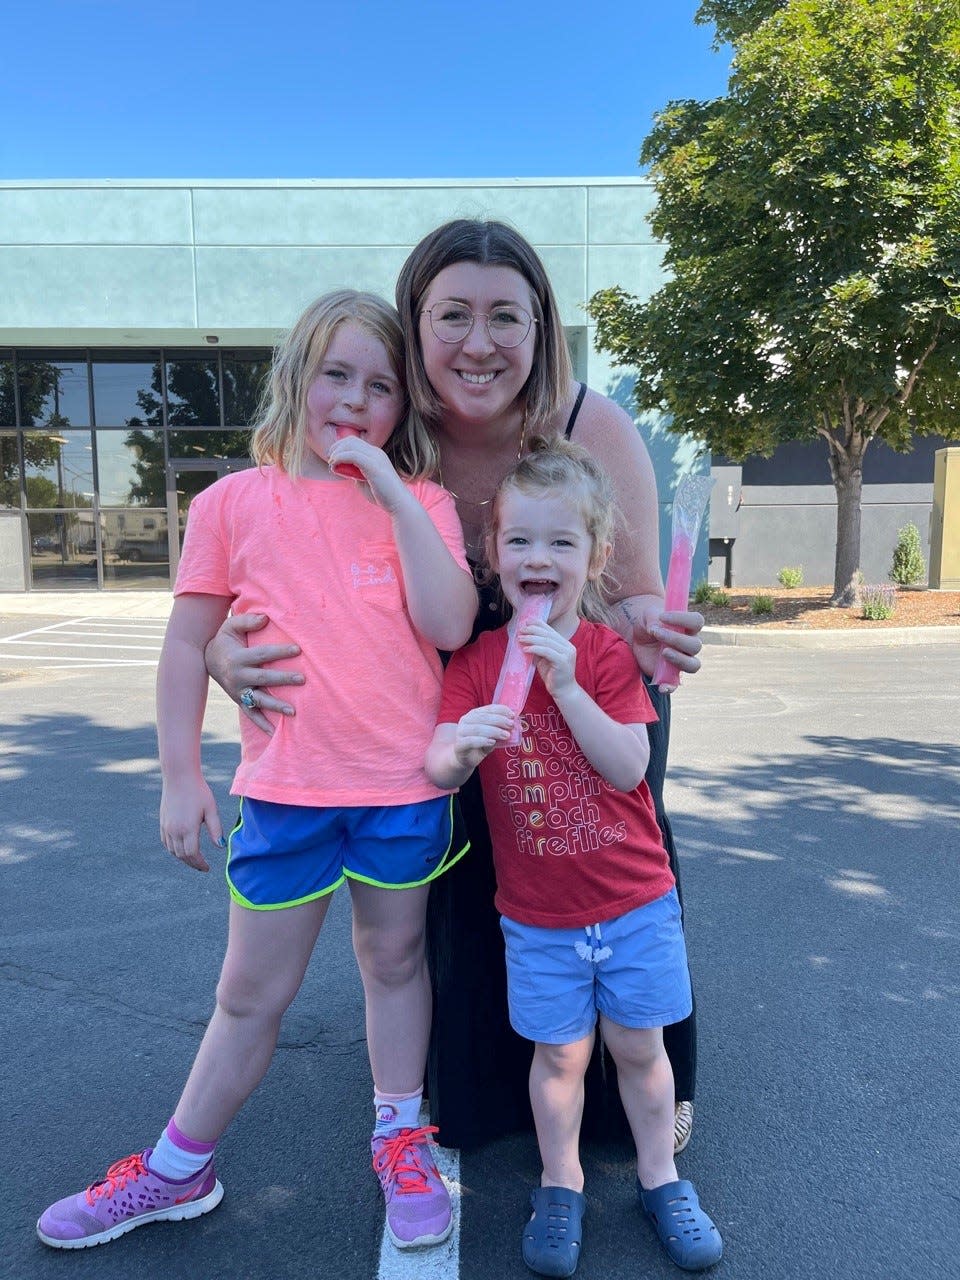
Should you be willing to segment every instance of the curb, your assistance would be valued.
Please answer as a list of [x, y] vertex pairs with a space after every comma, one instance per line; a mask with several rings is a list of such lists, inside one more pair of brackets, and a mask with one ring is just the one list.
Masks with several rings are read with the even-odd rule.
[[805, 631], [788, 629], [761, 629], [749, 627], [713, 627], [705, 626], [700, 634], [704, 644], [750, 647], [805, 648], [820, 649], [863, 649], [867, 648], [960, 642], [960, 626], [922, 626], [911, 628], [885, 628], [874, 631], [855, 629], [813, 629]]
[[[729, 626], [719, 627], [706, 625], [700, 633], [703, 644], [748, 647], [760, 647], [830, 649], [852, 649], [930, 644], [960, 643], [960, 626], [934, 626], [907, 628], [884, 628], [873, 631], [857, 629], [815, 629], [765, 628]], [[0, 617], [85, 617], [141, 619], [165, 619], [169, 617], [173, 601], [172, 593], [165, 591], [123, 592], [40, 592], [0, 594]]]

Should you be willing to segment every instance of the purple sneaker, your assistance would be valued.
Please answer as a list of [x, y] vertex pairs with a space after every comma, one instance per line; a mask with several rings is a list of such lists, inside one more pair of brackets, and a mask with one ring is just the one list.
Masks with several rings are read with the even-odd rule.
[[106, 1243], [141, 1225], [157, 1221], [177, 1221], [198, 1217], [215, 1208], [223, 1197], [223, 1189], [216, 1177], [212, 1158], [196, 1176], [184, 1181], [168, 1181], [149, 1169], [148, 1161], [152, 1148], [129, 1156], [110, 1166], [105, 1177], [82, 1192], [57, 1201], [44, 1212], [37, 1223], [37, 1233], [42, 1242], [54, 1248], [75, 1249]]
[[448, 1237], [452, 1228], [451, 1203], [430, 1149], [433, 1145], [431, 1135], [437, 1132], [436, 1126], [404, 1128], [373, 1136], [371, 1143], [374, 1170], [379, 1178], [386, 1202], [386, 1225], [389, 1236], [396, 1247], [403, 1249], [441, 1243]]

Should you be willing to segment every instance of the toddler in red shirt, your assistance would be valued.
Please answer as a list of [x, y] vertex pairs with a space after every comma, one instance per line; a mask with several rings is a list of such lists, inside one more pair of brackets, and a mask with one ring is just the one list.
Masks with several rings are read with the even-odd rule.
[[[438, 787], [459, 787], [478, 766], [489, 820], [507, 962], [510, 1020], [516, 1032], [535, 1043], [529, 1088], [544, 1171], [521, 1242], [524, 1262], [541, 1275], [572, 1276], [579, 1259], [584, 1202], [579, 1142], [583, 1082], [598, 1024], [616, 1063], [621, 1095], [637, 1149], [638, 1194], [670, 1258], [686, 1270], [701, 1270], [720, 1260], [723, 1242], [689, 1182], [679, 1180], [674, 1162], [674, 1086], [661, 1029], [689, 1015], [691, 996], [679, 904], [644, 774], [649, 752], [646, 724], [656, 718], [628, 644], [604, 624], [603, 572], [612, 547], [614, 512], [608, 479], [589, 453], [566, 440], [538, 441], [500, 485], [494, 503], [486, 553], [515, 619], [453, 655], [445, 673], [439, 722], [426, 758], [426, 773]], [[508, 746], [516, 713], [491, 701], [520, 606], [533, 593], [551, 596], [548, 620], [524, 622], [515, 636], [537, 671], [521, 716], [520, 745]]]

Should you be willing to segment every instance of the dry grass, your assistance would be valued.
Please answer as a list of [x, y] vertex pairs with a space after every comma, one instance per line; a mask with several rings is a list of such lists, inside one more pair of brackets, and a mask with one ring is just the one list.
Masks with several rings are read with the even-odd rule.
[[[816, 629], [873, 629], [902, 627], [955, 626], [960, 628], [960, 592], [905, 589], [896, 590], [894, 611], [890, 619], [871, 621], [863, 618], [859, 606], [836, 608], [829, 605], [831, 587], [803, 587], [790, 589], [764, 586], [763, 587], [728, 589], [729, 602], [724, 606], [690, 604], [692, 608], [702, 611], [708, 626], [736, 625], [759, 628]], [[756, 617], [751, 613], [750, 602], [756, 594], [771, 596], [774, 603], [773, 613]]]

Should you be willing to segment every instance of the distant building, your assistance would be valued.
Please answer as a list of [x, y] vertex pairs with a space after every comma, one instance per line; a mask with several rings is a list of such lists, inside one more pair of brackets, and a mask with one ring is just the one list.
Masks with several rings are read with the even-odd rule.
[[[480, 181], [0, 181], [0, 591], [170, 587], [191, 497], [220, 475], [247, 464], [247, 434], [274, 342], [307, 302], [327, 289], [348, 285], [392, 296], [397, 273], [409, 250], [429, 229], [455, 216], [505, 219], [536, 244], [555, 286], [577, 376], [631, 409], [631, 379], [594, 351], [583, 303], [598, 289], [616, 284], [645, 297], [662, 281], [662, 253], [646, 224], [654, 193], [643, 179], [520, 179]], [[730, 572], [740, 584], [772, 582], [781, 566], [803, 561], [808, 582], [832, 580], [833, 499], [824, 450], [807, 449], [748, 465], [715, 494], [714, 515], [728, 531], [710, 544], [712, 572]], [[885, 577], [898, 525], [912, 517], [925, 533], [932, 488], [932, 452], [925, 445], [908, 461], [871, 447], [864, 498], [864, 569], [870, 579]], [[661, 552], [669, 540], [669, 500], [679, 474], [710, 465], [653, 416], [638, 421], [653, 456], [661, 498]], [[694, 576], [708, 573], [707, 530]], [[726, 494], [735, 480], [739, 510]]]

